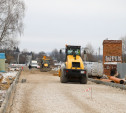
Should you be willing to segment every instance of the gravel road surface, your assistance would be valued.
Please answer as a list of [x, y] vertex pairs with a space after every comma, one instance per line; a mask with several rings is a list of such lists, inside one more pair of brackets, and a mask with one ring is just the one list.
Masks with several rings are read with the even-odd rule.
[[[70, 83], [64, 84], [60, 83], [60, 80], [58, 76], [52, 76], [54, 75], [48, 72], [31, 71], [29, 72], [22, 72], [22, 74], [20, 78], [20, 82], [18, 83], [13, 104], [10, 110], [10, 113], [126, 113], [126, 91], [124, 91], [120, 89], [113, 88], [109, 86], [102, 85], [89, 82], [86, 85], [78, 83]], [[86, 88], [87, 90], [88, 88], [92, 88], [92, 99], [91, 96], [91, 91], [85, 92]], [[22, 78], [23, 79], [27, 79], [26, 83], [21, 83]]]

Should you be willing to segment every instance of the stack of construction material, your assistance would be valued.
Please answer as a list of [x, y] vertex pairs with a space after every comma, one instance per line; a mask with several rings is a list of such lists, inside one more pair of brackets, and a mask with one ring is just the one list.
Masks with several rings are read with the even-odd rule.
[[124, 84], [126, 82], [122, 79], [118, 78], [114, 76], [109, 76], [109, 79], [115, 82], [115, 83]]
[[106, 79], [105, 77], [100, 79], [101, 81], [110, 82], [122, 84], [126, 84], [126, 80], [118, 78], [115, 76], [106, 76]]
[[102, 77], [103, 75], [103, 64], [100, 62], [84, 62], [84, 66], [88, 73], [88, 76], [91, 77]]

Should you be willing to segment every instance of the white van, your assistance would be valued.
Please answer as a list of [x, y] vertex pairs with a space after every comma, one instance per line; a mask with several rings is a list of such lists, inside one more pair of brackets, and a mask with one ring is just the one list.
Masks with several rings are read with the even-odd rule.
[[40, 67], [37, 62], [36, 60], [32, 60], [30, 64], [32, 68], [40, 68]]

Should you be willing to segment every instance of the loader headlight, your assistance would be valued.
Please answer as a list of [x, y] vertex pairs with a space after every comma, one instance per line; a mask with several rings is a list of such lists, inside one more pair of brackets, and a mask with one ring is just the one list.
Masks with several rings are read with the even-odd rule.
[[81, 74], [86, 74], [86, 71], [81, 71]]

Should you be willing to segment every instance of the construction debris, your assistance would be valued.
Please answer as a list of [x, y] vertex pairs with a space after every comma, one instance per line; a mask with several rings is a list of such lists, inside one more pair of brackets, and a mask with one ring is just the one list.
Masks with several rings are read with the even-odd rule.
[[54, 71], [53, 75], [55, 76], [59, 76], [59, 72], [60, 66], [52, 68], [53, 73]]
[[2, 89], [7, 90], [10, 86], [14, 80], [16, 76], [17, 72], [15, 70], [14, 72], [2, 73], [2, 75], [3, 77], [0, 85], [0, 89]]
[[0, 84], [2, 82], [3, 78], [2, 74], [0, 74]]
[[9, 66], [8, 70], [11, 71], [19, 71], [21, 69], [19, 68], [10, 68]]
[[21, 83], [25, 83], [26, 81], [26, 79], [22, 79], [21, 82]]

